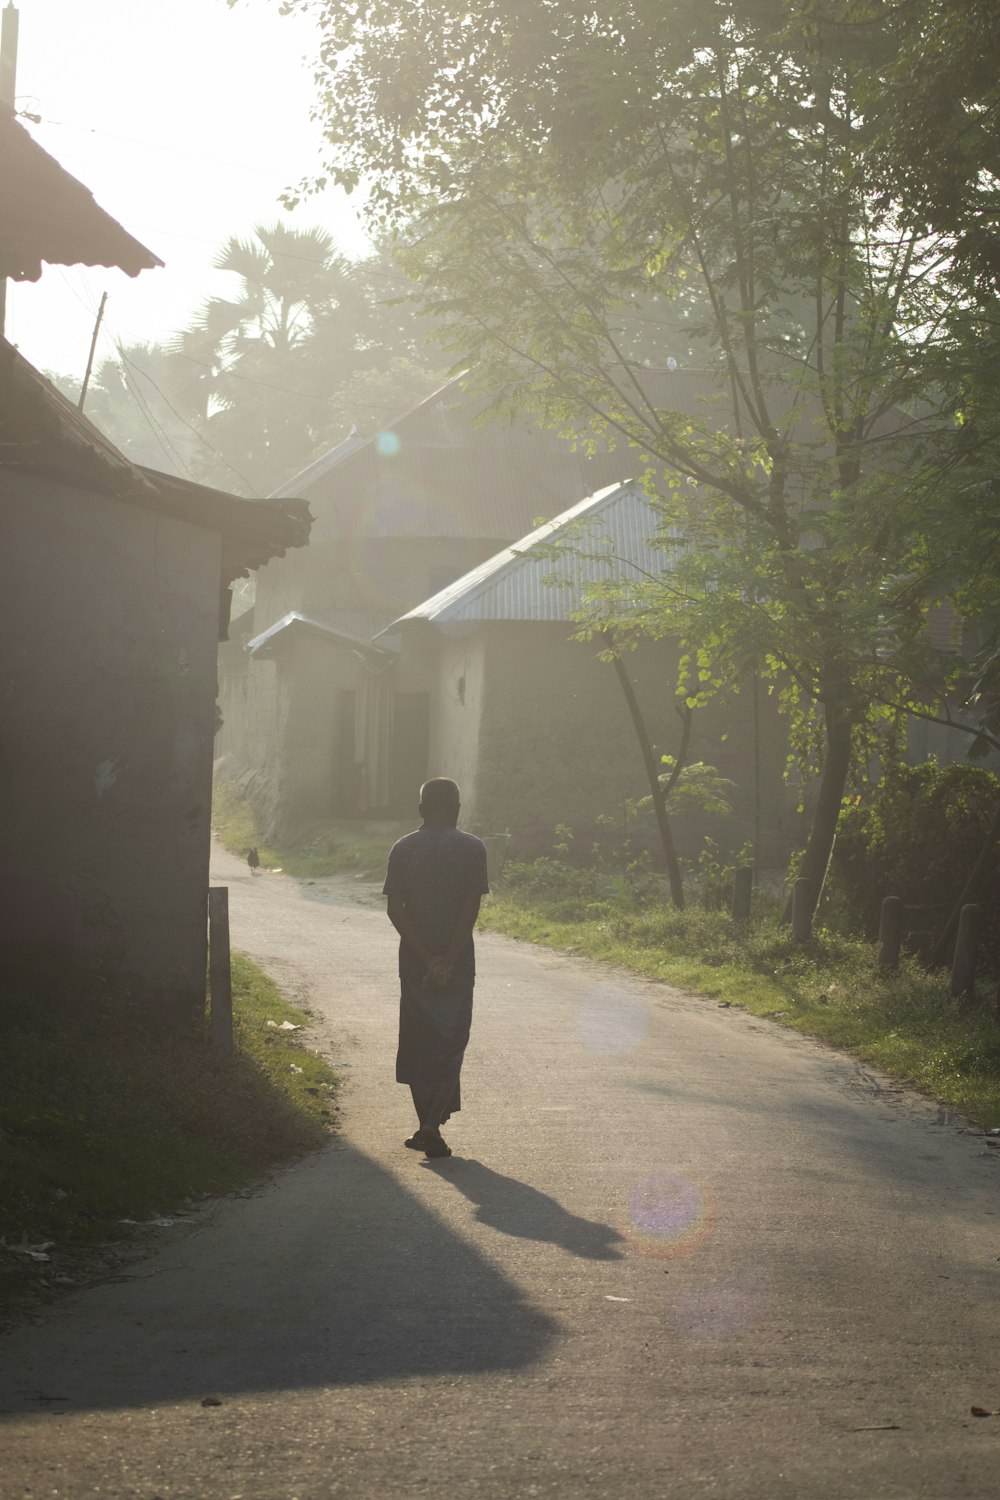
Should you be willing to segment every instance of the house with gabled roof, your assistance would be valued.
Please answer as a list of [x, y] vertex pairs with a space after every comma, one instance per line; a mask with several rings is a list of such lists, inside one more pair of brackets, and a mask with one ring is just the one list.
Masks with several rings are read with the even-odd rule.
[[528, 420], [482, 420], [483, 401], [467, 392], [459, 376], [373, 438], [352, 437], [297, 475], [272, 498], [294, 493], [308, 501], [315, 519], [308, 549], [271, 563], [257, 574], [254, 610], [234, 622], [232, 641], [220, 652], [220, 702], [223, 724], [217, 743], [217, 775], [237, 785], [252, 801], [263, 837], [278, 842], [312, 821], [332, 816], [408, 815], [427, 766], [430, 729], [427, 695], [401, 677], [395, 641], [380, 635], [392, 621], [532, 529], [539, 517], [553, 515], [628, 471], [631, 456], [576, 448]]
[[[394, 621], [385, 635], [399, 642], [399, 677], [428, 695], [429, 767], [458, 781], [463, 791], [463, 826], [487, 836], [509, 833], [520, 858], [551, 850], [556, 824], [569, 829], [584, 853], [609, 817], [619, 828], [628, 825], [628, 807], [649, 793], [643, 761], [615, 672], [603, 657], [605, 639], [576, 639], [588, 587], [648, 568], [651, 545], [665, 552], [661, 517], [640, 484], [626, 480], [579, 502]], [[750, 841], [759, 822], [766, 822], [769, 844], [778, 849], [790, 836], [793, 820], [782, 778], [786, 746], [774, 706], [766, 698], [753, 704], [752, 689], [697, 714], [688, 759], [706, 761], [733, 781], [733, 825], [727, 841]], [[678, 667], [676, 642], [645, 640], [625, 660], [654, 744], [664, 753], [676, 748], [681, 734], [673, 699]], [[680, 853], [697, 853], [704, 832], [720, 832], [711, 819], [687, 814], [676, 820]], [[748, 774], [755, 716], [760, 759], [756, 777]]]
[[[0, 736], [0, 945], [5, 961], [0, 1003], [30, 976], [44, 992], [56, 979], [83, 1003], [96, 987], [184, 1027], [204, 1013], [213, 741], [216, 724], [217, 650], [229, 624], [232, 582], [309, 538], [309, 507], [295, 498], [257, 503], [133, 464], [5, 340], [0, 339], [0, 698], [4, 706]], [[0, 227], [0, 276], [35, 281], [44, 263], [118, 266], [131, 276], [163, 263], [97, 204], [88, 190], [33, 141], [8, 110], [0, 110], [0, 184], [8, 210]]]
[[303, 501], [253, 502], [132, 465], [94, 426], [8, 344], [0, 341], [0, 697], [3, 703], [0, 792], [0, 941], [6, 973], [56, 973], [84, 998], [98, 985], [180, 1025], [190, 1024], [204, 1009], [213, 740], [216, 724], [217, 648], [227, 629], [232, 581], [308, 538], [309, 514]]

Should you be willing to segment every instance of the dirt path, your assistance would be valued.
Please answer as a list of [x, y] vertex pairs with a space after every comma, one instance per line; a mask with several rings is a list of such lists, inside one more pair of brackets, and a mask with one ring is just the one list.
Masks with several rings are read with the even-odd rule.
[[215, 877], [230, 886], [234, 940], [320, 1015], [323, 1043], [348, 1074], [340, 1140], [246, 1199], [226, 1200], [171, 1230], [125, 1280], [75, 1294], [3, 1341], [1, 1495], [301, 1500], [552, 1496], [639, 1500], [854, 1500], [994, 1500], [1000, 1459], [1000, 1417], [973, 1417], [971, 1407], [1000, 1408], [1000, 1184], [993, 1152], [950, 1117], [811, 1042], [735, 1011], [590, 964], [488, 935], [481, 938], [477, 1012], [465, 1076], [466, 1111], [447, 1132], [456, 1156], [431, 1167], [400, 1145], [411, 1124], [406, 1093], [392, 1082], [395, 1015], [392, 935], [380, 906], [356, 885], [251, 875], [240, 862], [220, 854]]

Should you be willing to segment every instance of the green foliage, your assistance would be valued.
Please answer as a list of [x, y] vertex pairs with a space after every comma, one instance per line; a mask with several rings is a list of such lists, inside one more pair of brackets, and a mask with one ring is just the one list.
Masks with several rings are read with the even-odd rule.
[[[803, 869], [820, 889], [848, 776], [898, 707], [947, 688], [959, 665], [954, 651], [934, 651], [925, 628], [928, 611], [951, 590], [975, 549], [972, 530], [948, 525], [985, 429], [989, 380], [968, 381], [976, 340], [955, 330], [968, 296], [947, 228], [937, 229], [917, 203], [874, 190], [883, 74], [920, 38], [907, 13], [960, 22], [943, 0], [894, 10], [885, 45], [875, 43], [883, 7], [786, 3], [646, 4], [625, 0], [599, 8], [569, 0], [526, 6], [519, 0], [436, 0], [417, 8], [321, 0], [318, 10], [326, 35], [320, 104], [342, 182], [370, 181], [374, 215], [392, 223], [447, 345], [502, 412], [526, 408], [584, 445], [616, 444], [644, 477], [662, 527], [647, 570], [596, 584], [581, 618], [582, 634], [677, 636], [690, 657], [688, 704], [755, 676], [778, 695], [799, 766], [823, 775]], [[955, 411], [964, 384], [982, 417], [974, 441], [964, 438]], [[859, 19], [867, 42], [850, 41]]]
[[[849, 920], [872, 937], [878, 930], [880, 904], [885, 895], [898, 895], [913, 911], [910, 918], [917, 946], [925, 950], [947, 921], [977, 858], [1000, 801], [1000, 778], [981, 767], [960, 763], [943, 766], [931, 761], [918, 765], [893, 764], [877, 787], [867, 796], [847, 805], [842, 813], [833, 857], [831, 900], [845, 909]], [[1000, 859], [1000, 839], [984, 871], [977, 898], [989, 905]]]
[[213, 788], [212, 818], [214, 832], [231, 852], [245, 858], [250, 846], [257, 846], [262, 869], [269, 869], [304, 878], [347, 873], [355, 879], [382, 878], [388, 851], [393, 842], [411, 829], [411, 822], [393, 821], [365, 824], [353, 819], [331, 820], [312, 826], [299, 842], [279, 848], [268, 847], [262, 843], [252, 808], [231, 783], [216, 782]]
[[740, 866], [753, 863], [753, 850], [750, 844], [743, 845], [732, 858], [727, 859], [721, 854], [718, 844], [713, 839], [706, 837], [695, 864], [694, 872], [699, 904], [709, 910], [728, 910], [732, 903], [735, 870]]
[[[722, 816], [728, 815], [732, 811], [729, 795], [736, 785], [732, 780], [721, 775], [714, 766], [698, 761], [682, 767], [667, 796], [666, 805], [670, 814], [695, 810]], [[663, 755], [660, 759], [665, 768], [659, 779], [663, 786], [670, 786], [677, 760], [672, 755]], [[652, 808], [652, 797], [647, 795], [638, 802], [638, 808]]]
[[[309, 1016], [285, 1003], [273, 983], [244, 956], [233, 955], [234, 1057], [222, 1058], [202, 1033], [178, 1034], [121, 1005], [25, 974], [6, 976], [0, 1031], [0, 1216], [8, 1244], [52, 1239], [58, 1255], [101, 1238], [122, 1237], [126, 1220], [139, 1221], [177, 1209], [190, 1197], [230, 1191], [263, 1174], [270, 1166], [323, 1143], [330, 1123], [336, 1077], [322, 1058], [304, 1049], [280, 1024], [308, 1028]], [[0, 1282], [17, 1268], [17, 1257], [0, 1260]]]
[[[136, 461], [244, 495], [266, 495], [353, 430], [375, 433], [442, 383], [441, 361], [429, 360], [427, 325], [408, 298], [413, 288], [385, 249], [360, 262], [344, 258], [324, 230], [296, 230], [281, 222], [257, 226], [250, 239], [230, 238], [215, 262], [233, 281], [233, 293], [208, 299], [190, 325], [164, 347], [116, 346], [116, 358], [100, 362], [87, 397], [86, 414]], [[68, 395], [77, 396], [75, 382], [60, 380]]]

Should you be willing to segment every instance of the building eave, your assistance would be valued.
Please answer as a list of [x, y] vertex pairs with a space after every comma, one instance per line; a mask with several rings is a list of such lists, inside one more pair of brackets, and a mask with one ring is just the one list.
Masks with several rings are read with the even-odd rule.
[[248, 653], [260, 659], [272, 657], [274, 649], [290, 638], [292, 632], [300, 631], [321, 637], [332, 645], [343, 647], [367, 659], [389, 662], [397, 657], [398, 651], [387, 642], [381, 645], [355, 636], [320, 618], [297, 611], [291, 611], [247, 642], [245, 648]]
[[117, 267], [133, 278], [143, 270], [163, 266], [163, 261], [133, 236], [96, 202], [91, 192], [39, 145], [7, 108], [0, 108], [0, 199], [8, 208], [0, 225], [0, 275], [16, 281], [34, 281], [40, 278], [43, 264]]

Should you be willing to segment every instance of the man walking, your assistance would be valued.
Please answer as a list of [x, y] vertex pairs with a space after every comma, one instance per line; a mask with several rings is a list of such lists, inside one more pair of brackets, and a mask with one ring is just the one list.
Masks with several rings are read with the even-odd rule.
[[404, 1144], [434, 1158], [452, 1155], [439, 1130], [460, 1107], [460, 1074], [471, 1023], [475, 972], [473, 933], [483, 894], [488, 892], [486, 849], [481, 840], [456, 829], [461, 794], [455, 781], [439, 776], [424, 783], [420, 793], [421, 828], [399, 840], [390, 851], [384, 893], [388, 898], [388, 917], [399, 934], [400, 1017], [396, 1080], [410, 1086], [419, 1128]]

